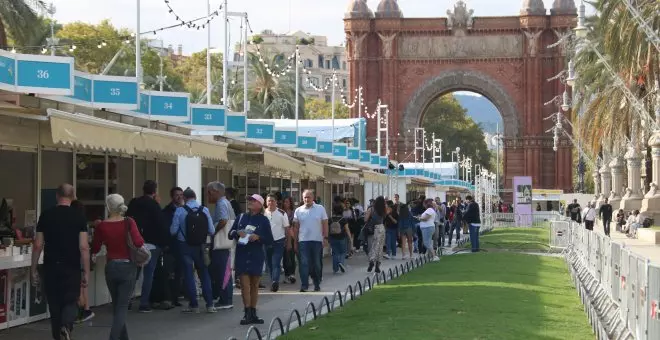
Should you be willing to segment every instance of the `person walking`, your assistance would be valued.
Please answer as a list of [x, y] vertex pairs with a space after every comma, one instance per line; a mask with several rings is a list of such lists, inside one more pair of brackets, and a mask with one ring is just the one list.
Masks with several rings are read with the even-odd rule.
[[426, 251], [430, 253], [434, 262], [440, 260], [433, 247], [433, 235], [435, 231], [435, 218], [437, 213], [432, 199], [426, 199], [424, 202], [424, 206], [426, 209], [419, 218], [419, 224]]
[[472, 252], [478, 252], [480, 248], [479, 245], [479, 235], [481, 223], [480, 214], [480, 207], [478, 203], [474, 201], [472, 196], [468, 195], [466, 198], [466, 209], [463, 216], [463, 219], [468, 226], [471, 245], [472, 247]]
[[594, 224], [596, 217], [596, 211], [594, 207], [592, 202], [588, 203], [584, 210], [582, 214], [582, 218], [584, 222], [586, 230], [593, 230]]
[[[90, 309], [89, 303], [88, 286], [83, 286], [81, 285], [79, 301], [78, 302], [79, 308], [78, 317], [75, 323], [82, 323], [90, 320], [95, 317], [95, 313]], [[70, 206], [75, 209], [79, 209], [85, 217], [85, 208], [82, 202], [76, 199], [77, 200], [72, 201]], [[83, 269], [82, 262], [81, 264], [81, 272]]]
[[[179, 298], [183, 295], [183, 265], [178, 245], [178, 241], [176, 236], [169, 235], [168, 247], [164, 251], [164, 261], [168, 262], [172, 265], [167, 268], [168, 272], [168, 278], [164, 288], [173, 307], [180, 307], [183, 305], [179, 302]], [[170, 203], [162, 210], [164, 215], [166, 225], [171, 227], [176, 210], [185, 204], [183, 197], [183, 189], [179, 187], [173, 187], [170, 191]]]
[[189, 299], [189, 306], [181, 311], [184, 313], [198, 313], [199, 309], [197, 295], [197, 285], [194, 277], [193, 270], [196, 269], [202, 288], [202, 294], [206, 303], [207, 313], [214, 313], [217, 311], [214, 305], [210, 278], [208, 270], [204, 262], [204, 251], [203, 247], [206, 243], [207, 236], [211, 236], [216, 232], [208, 209], [202, 205], [197, 201], [196, 194], [192, 189], [188, 188], [182, 193], [185, 200], [184, 206], [177, 208], [170, 229], [170, 234], [176, 236], [178, 241], [178, 246], [184, 271], [184, 281], [186, 294]]
[[231, 254], [234, 247], [234, 242], [227, 237], [236, 217], [230, 203], [225, 196], [225, 187], [223, 183], [216, 181], [207, 184], [207, 194], [209, 203], [214, 204], [215, 207], [212, 219], [214, 226], [213, 246], [211, 252], [211, 260], [210, 271], [212, 279], [214, 298], [218, 298], [215, 307], [219, 309], [229, 309], [233, 308], [233, 285], [231, 265]]
[[398, 210], [398, 206], [392, 201], [387, 201], [388, 213], [385, 218], [384, 221], [386, 236], [385, 235], [386, 254], [384, 257], [388, 259], [396, 257], [397, 249], [397, 243], [399, 236], [398, 218], [399, 218], [397, 210]]
[[581, 223], [581, 212], [582, 210], [579, 203], [577, 199], [574, 199], [572, 203], [567, 206], [566, 213], [568, 217], [569, 215], [572, 221], [576, 221], [577, 223]]
[[[89, 281], [90, 259], [87, 222], [85, 217], [80, 210], [70, 206], [75, 197], [75, 189], [69, 184], [61, 184], [56, 191], [57, 206], [43, 211], [38, 221], [31, 260], [31, 267], [32, 285], [39, 287], [41, 283], [38, 268], [40, 258], [43, 250], [43, 286], [47, 300], [50, 314], [51, 335], [54, 340], [69, 340], [78, 312], [78, 300], [81, 286], [86, 288]], [[81, 262], [83, 268], [81, 272]]]
[[127, 216], [134, 219], [145, 241], [145, 247], [151, 251], [151, 260], [142, 270], [143, 278], [140, 301], [139, 312], [144, 313], [148, 313], [152, 311], [149, 300], [153, 282], [154, 274], [157, 264], [161, 259], [161, 255], [163, 250], [169, 243], [168, 227], [157, 197], [157, 183], [152, 180], [146, 180], [143, 185], [143, 196], [132, 199], [128, 206]]
[[285, 245], [290, 225], [288, 217], [285, 212], [277, 207], [276, 195], [269, 194], [266, 201], [267, 207], [264, 213], [270, 223], [271, 232], [273, 240], [271, 244], [266, 246], [266, 265], [271, 277], [271, 291], [276, 292], [279, 290], [280, 278], [282, 266], [282, 262], [285, 249]]
[[[399, 220], [398, 218], [399, 233], [401, 236], [402, 260], [411, 259], [413, 256], [413, 233], [415, 226], [415, 222], [410, 212], [408, 205], [404, 204], [400, 204], [399, 207]], [[408, 252], [408, 258], [406, 255], [406, 249]]]
[[137, 265], [131, 261], [130, 251], [127, 241], [128, 233], [135, 248], [142, 247], [145, 243], [133, 218], [123, 216], [128, 209], [122, 196], [117, 194], [112, 194], [106, 197], [106, 208], [108, 212], [108, 217], [96, 227], [91, 250], [94, 259], [104, 245], [106, 252], [105, 280], [111, 297], [113, 319], [109, 336], [109, 340], [129, 340], [126, 322], [129, 301], [135, 286]]
[[240, 278], [241, 284], [241, 293], [244, 306], [244, 315], [240, 323], [242, 325], [255, 324], [263, 324], [264, 320], [258, 317], [256, 307], [258, 302], [259, 284], [263, 272], [263, 268], [265, 260], [264, 247], [270, 245], [273, 241], [272, 229], [269, 220], [263, 213], [264, 200], [259, 194], [254, 194], [248, 197], [248, 202], [247, 212], [239, 216], [233, 225], [229, 233], [229, 238], [237, 242], [236, 251], [235, 267], [236, 275]]
[[367, 241], [369, 248], [369, 265], [367, 271], [370, 272], [373, 270], [377, 273], [381, 272], [380, 266], [383, 256], [383, 244], [385, 240], [385, 228], [384, 223], [385, 217], [388, 213], [388, 207], [383, 196], [378, 196], [375, 200], [373, 206], [369, 208], [365, 214], [365, 219], [367, 226], [364, 228], [369, 228], [367, 232]]
[[344, 202], [338, 202], [332, 206], [332, 215], [329, 222], [329, 241], [332, 252], [332, 261], [333, 273], [336, 274], [339, 272], [346, 273], [345, 261], [347, 253], [347, 246], [352, 243], [352, 241], [349, 226], [349, 220], [343, 216], [344, 208]]
[[321, 273], [321, 256], [323, 247], [327, 246], [328, 240], [328, 217], [325, 208], [318, 204], [314, 203], [314, 196], [312, 191], [308, 189], [303, 192], [303, 198], [304, 204], [295, 210], [294, 215], [294, 228], [300, 254], [299, 271], [301, 282], [301, 287], [300, 292], [307, 292], [309, 287], [309, 280], [310, 272], [314, 285], [314, 291], [320, 291]]
[[449, 246], [451, 246], [453, 233], [455, 229], [456, 239], [456, 245], [458, 245], [460, 238], [461, 232], [461, 228], [463, 221], [463, 212], [460, 206], [460, 200], [456, 199], [453, 203], [451, 210], [451, 216], [449, 236]]
[[603, 223], [604, 231], [606, 236], [610, 236], [610, 227], [612, 219], [613, 211], [612, 205], [610, 204], [609, 203], [608, 199], [606, 198], [603, 205], [601, 207], [599, 213], [601, 219]]
[[[298, 243], [296, 242], [293, 227], [288, 228], [285, 243], [285, 253], [283, 259], [284, 279], [284, 283], [295, 284], [296, 280], [295, 274], [296, 266], [296, 260], [298, 252]], [[282, 202], [282, 209], [286, 215], [290, 226], [293, 226], [294, 207], [293, 200], [290, 196], [284, 198]]]

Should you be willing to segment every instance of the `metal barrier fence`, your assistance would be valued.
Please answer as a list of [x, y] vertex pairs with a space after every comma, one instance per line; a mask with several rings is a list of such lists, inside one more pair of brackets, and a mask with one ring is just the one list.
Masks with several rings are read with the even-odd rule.
[[[348, 285], [344, 292], [336, 291], [330, 299], [325, 295], [317, 305], [312, 302], [308, 302], [303, 313], [296, 309], [292, 309], [285, 323], [281, 318], [276, 316], [272, 319], [266, 332], [264, 333], [256, 326], [251, 326], [247, 331], [244, 339], [248, 340], [252, 339], [265, 340], [269, 340], [285, 334], [297, 327], [301, 327], [307, 323], [333, 311], [338, 307], [343, 307], [346, 302], [355, 300], [378, 285], [386, 283], [426, 264], [431, 261], [430, 253], [410, 260], [386, 271], [366, 277], [363, 281], [358, 281], [353, 285]], [[238, 340], [238, 338], [232, 336], [226, 340]]]
[[660, 266], [650, 263], [649, 259], [636, 254], [620, 244], [601, 234], [587, 230], [576, 223], [565, 220], [553, 223], [552, 230], [562, 233], [550, 242], [560, 246], [566, 242], [566, 259], [573, 279], [598, 339], [622, 339], [655, 340], [660, 339]]
[[547, 226], [550, 222], [562, 220], [562, 216], [557, 212], [537, 212], [530, 214], [504, 213], [493, 213], [492, 216], [493, 225], [496, 227], [536, 227]]

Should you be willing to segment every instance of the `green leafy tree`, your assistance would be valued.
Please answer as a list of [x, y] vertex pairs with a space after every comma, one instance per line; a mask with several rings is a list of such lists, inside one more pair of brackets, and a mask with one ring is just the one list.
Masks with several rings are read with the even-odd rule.
[[[207, 65], [206, 49], [199, 52], [193, 53], [189, 58], [185, 58], [180, 64], [175, 67], [176, 73], [181, 76], [185, 90], [191, 94], [191, 98], [194, 103], [200, 100], [205, 100], [207, 77], [206, 73]], [[221, 54], [211, 54], [211, 83], [215, 85], [212, 95], [212, 103], [216, 104], [220, 103], [220, 99], [222, 95], [222, 70], [223, 66]]]
[[[332, 119], [332, 104], [322, 99], [316, 98], [307, 98], [305, 101], [305, 110], [307, 119]], [[349, 109], [340, 102], [336, 102], [335, 105], [335, 118], [338, 119], [349, 118]]]
[[40, 19], [35, 9], [45, 9], [45, 2], [36, 0], [0, 0], [0, 48], [4, 48], [8, 47], [8, 41], [10, 37], [14, 44], [21, 46], [25, 46], [33, 42], [41, 27]]
[[[422, 125], [425, 129], [427, 139], [426, 143], [429, 147], [433, 132], [436, 138], [443, 140], [442, 146], [443, 158], [445, 162], [451, 160], [451, 152], [460, 146], [461, 157], [471, 157], [473, 166], [480, 163], [486, 169], [493, 171], [494, 169], [491, 165], [491, 153], [488, 149], [483, 130], [472, 118], [467, 115], [467, 110], [460, 105], [453, 95], [449, 94], [441, 97], [430, 104], [425, 113]], [[425, 149], [425, 157], [428, 161], [432, 159], [432, 152]]]

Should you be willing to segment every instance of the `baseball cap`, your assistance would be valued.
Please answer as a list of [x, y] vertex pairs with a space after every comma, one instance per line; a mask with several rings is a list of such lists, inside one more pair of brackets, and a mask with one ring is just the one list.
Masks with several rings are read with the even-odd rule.
[[262, 196], [257, 194], [254, 194], [247, 197], [248, 202], [249, 200], [253, 200], [257, 201], [263, 206], [264, 204], [264, 200]]

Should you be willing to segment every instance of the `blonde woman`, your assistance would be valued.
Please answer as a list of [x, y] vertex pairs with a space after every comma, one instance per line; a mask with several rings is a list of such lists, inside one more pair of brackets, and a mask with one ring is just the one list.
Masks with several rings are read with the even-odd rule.
[[126, 323], [129, 301], [135, 286], [137, 265], [131, 261], [130, 251], [127, 242], [127, 233], [130, 233], [134, 246], [138, 248], [144, 246], [144, 241], [133, 219], [124, 217], [127, 207], [122, 196], [117, 194], [111, 194], [106, 199], [106, 207], [108, 211], [108, 217], [96, 227], [91, 250], [93, 259], [100, 250], [102, 245], [105, 245], [107, 262], [105, 269], [106, 283], [111, 297], [113, 309], [113, 318], [109, 340], [129, 340]]

